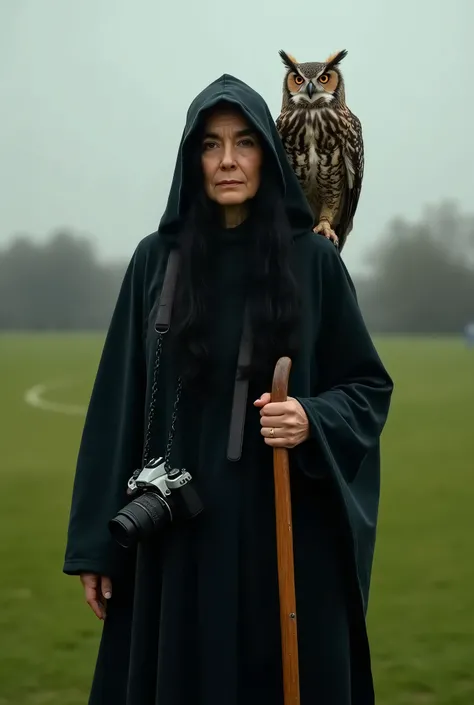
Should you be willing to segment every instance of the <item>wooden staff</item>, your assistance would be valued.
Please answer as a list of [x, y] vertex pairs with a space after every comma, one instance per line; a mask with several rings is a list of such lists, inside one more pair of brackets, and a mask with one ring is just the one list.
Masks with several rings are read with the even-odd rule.
[[[273, 448], [276, 521], [276, 529], [281, 632], [284, 699], [284, 705], [300, 705], [298, 649], [294, 565], [291, 498], [288, 449], [283, 448]], [[283, 357], [277, 361], [274, 372], [271, 397], [271, 402], [282, 402], [287, 401], [289, 376], [291, 368], [291, 358]]]

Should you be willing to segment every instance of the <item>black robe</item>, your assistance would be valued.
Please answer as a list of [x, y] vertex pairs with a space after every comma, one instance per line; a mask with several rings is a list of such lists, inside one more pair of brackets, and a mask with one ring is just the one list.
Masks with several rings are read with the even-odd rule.
[[[213, 247], [215, 259], [213, 328], [210, 348], [214, 366], [208, 393], [198, 398], [184, 394], [173, 452], [192, 474], [206, 510], [191, 522], [166, 528], [156, 539], [129, 552], [116, 546], [106, 524], [129, 500], [125, 493], [128, 478], [141, 462], [156, 343], [154, 320], [168, 254], [176, 244], [187, 188], [185, 167], [198, 114], [223, 99], [237, 103], [260, 132], [281, 179], [287, 212], [293, 229], [292, 264], [299, 283], [303, 304], [303, 343], [292, 367], [289, 394], [301, 401], [310, 421], [310, 438], [290, 452], [301, 689], [301, 705], [370, 705], [374, 700], [369, 648], [365, 621], [377, 521], [380, 467], [379, 442], [389, 409], [393, 384], [374, 348], [363, 321], [349, 275], [335, 247], [321, 236], [312, 234], [312, 215], [286, 158], [269, 110], [261, 97], [234, 77], [222, 76], [197, 97], [189, 109], [167, 208], [157, 232], [141, 240], [128, 267], [105, 343], [85, 423], [74, 484], [64, 572], [73, 576], [83, 571], [110, 575], [114, 593], [109, 603], [90, 698], [90, 705], [283, 705], [272, 463], [272, 451], [261, 438], [259, 413], [252, 402], [269, 388], [250, 384], [242, 457], [235, 463], [226, 459], [233, 391], [245, 302], [245, 275], [249, 265], [252, 234], [246, 224], [219, 234]], [[152, 455], [163, 455], [175, 396], [176, 373], [173, 357], [165, 341], [161, 369]]]

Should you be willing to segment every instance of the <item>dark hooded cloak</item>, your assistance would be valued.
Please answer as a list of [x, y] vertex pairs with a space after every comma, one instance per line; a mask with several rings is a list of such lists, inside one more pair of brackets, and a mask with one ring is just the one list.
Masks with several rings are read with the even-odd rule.
[[[95, 572], [112, 577], [113, 595], [108, 605], [89, 704], [95, 705], [283, 705], [272, 463], [272, 451], [261, 438], [259, 412], [251, 403], [268, 389], [250, 384], [242, 456], [236, 463], [226, 459], [235, 375], [245, 304], [244, 283], [252, 236], [247, 224], [223, 232], [214, 244], [217, 263], [212, 283], [215, 305], [210, 345], [214, 365], [208, 394], [182, 401], [174, 446], [175, 460], [191, 470], [206, 510], [190, 522], [169, 527], [153, 540], [132, 551], [118, 548], [108, 530], [108, 522], [127, 502], [127, 479], [141, 463], [156, 343], [154, 320], [168, 255], [176, 245], [189, 190], [186, 179], [194, 132], [203, 111], [224, 100], [238, 106], [260, 134], [277, 171], [293, 235], [292, 260], [303, 302], [303, 342], [292, 368], [289, 394], [301, 401], [310, 421], [310, 438], [290, 452], [302, 705], [370, 705], [374, 700], [369, 649], [365, 621], [377, 523], [380, 466], [379, 441], [389, 409], [393, 384], [374, 348], [359, 310], [352, 282], [336, 248], [320, 235], [312, 234], [312, 214], [288, 162], [268, 108], [260, 95], [238, 80], [225, 74], [205, 89], [189, 107], [167, 207], [157, 231], [140, 241], [127, 269], [105, 343], [85, 423], [76, 470], [64, 568], [65, 573]], [[159, 392], [152, 443], [155, 456], [163, 455], [175, 397], [176, 379], [172, 356], [165, 343], [158, 384]]]

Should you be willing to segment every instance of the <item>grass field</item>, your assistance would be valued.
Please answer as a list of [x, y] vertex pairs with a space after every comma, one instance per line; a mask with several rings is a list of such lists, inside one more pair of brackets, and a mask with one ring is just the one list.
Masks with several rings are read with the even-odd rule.
[[[474, 394], [474, 351], [467, 351], [460, 341], [382, 339], [376, 343], [397, 385], [390, 417], [383, 439], [383, 478], [380, 523], [369, 615], [369, 620], [378, 705], [473, 705], [474, 699], [474, 562], [473, 558], [474, 444], [470, 432]], [[1, 395], [0, 400], [1, 441], [0, 472], [2, 491], [0, 518], [0, 705], [85, 705], [98, 643], [100, 624], [84, 603], [78, 580], [61, 574], [72, 475], [84, 417], [40, 410], [24, 403], [24, 392], [38, 383], [66, 383], [50, 391], [47, 399], [86, 406], [102, 342], [102, 336], [24, 336], [0, 336]]]

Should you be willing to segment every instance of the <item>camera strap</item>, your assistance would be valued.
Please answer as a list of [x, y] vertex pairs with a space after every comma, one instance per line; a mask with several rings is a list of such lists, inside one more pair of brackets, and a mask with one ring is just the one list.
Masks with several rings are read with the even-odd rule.
[[172, 249], [169, 255], [164, 279], [161, 292], [159, 299], [157, 313], [155, 323], [155, 328], [156, 332], [163, 334], [169, 330], [171, 319], [172, 309], [177, 279], [179, 271], [180, 257], [180, 253], [178, 249]]
[[[180, 253], [178, 249], [172, 249], [169, 255], [163, 283], [159, 299], [155, 323], [155, 330], [158, 336], [154, 367], [152, 393], [145, 443], [143, 462], [147, 463], [151, 439], [151, 428], [155, 410], [159, 368], [163, 344], [163, 336], [168, 332], [171, 321], [172, 309], [179, 270], [180, 260]], [[227, 457], [229, 461], [238, 461], [241, 456], [246, 415], [246, 410], [248, 395], [248, 379], [240, 379], [239, 374], [239, 369], [250, 364], [252, 352], [251, 330], [248, 306], [245, 307], [244, 320], [238, 358], [228, 442]], [[169, 457], [177, 418], [177, 409], [182, 389], [181, 380], [179, 380], [176, 399], [174, 407], [172, 426], [167, 449], [167, 460]]]
[[249, 365], [251, 361], [252, 351], [251, 328], [248, 306], [246, 306], [244, 316], [244, 321], [237, 366], [237, 370], [234, 388], [234, 393], [229, 435], [228, 443], [227, 456], [228, 460], [233, 461], [238, 461], [241, 456], [245, 424], [249, 380], [238, 378], [238, 372], [241, 367]]
[[[168, 332], [170, 326], [173, 303], [180, 262], [180, 253], [178, 249], [172, 249], [169, 254], [164, 279], [159, 298], [154, 328], [158, 336], [154, 358], [152, 386], [142, 460], [143, 467], [149, 460], [153, 423], [155, 411], [159, 372], [164, 339], [164, 335]], [[168, 463], [175, 431], [177, 412], [182, 389], [181, 379], [179, 380], [176, 398], [174, 406], [172, 424], [168, 440], [165, 462]]]

